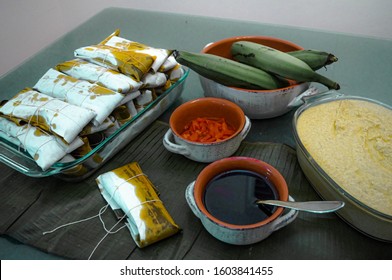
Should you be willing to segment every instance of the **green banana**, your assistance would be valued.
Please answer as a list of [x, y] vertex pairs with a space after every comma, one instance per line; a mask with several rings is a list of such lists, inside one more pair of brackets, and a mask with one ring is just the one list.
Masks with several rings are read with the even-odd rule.
[[318, 82], [326, 86], [330, 89], [340, 90], [339, 84], [318, 73], [311, 69], [309, 65], [297, 58], [281, 51], [256, 43], [245, 41], [239, 41], [232, 44], [231, 48], [231, 52], [234, 59], [242, 63], [250, 65], [268, 72], [273, 73], [282, 77], [300, 82]]
[[223, 85], [249, 89], [275, 89], [285, 87], [289, 85], [288, 81], [270, 74], [260, 69], [232, 60], [215, 55], [210, 54], [196, 53], [175, 50], [173, 54], [178, 63], [188, 67], [200, 75]]
[[334, 55], [330, 53], [323, 51], [309, 49], [307, 50], [302, 50], [287, 52], [289, 54], [303, 61], [307, 64], [315, 71], [319, 69], [335, 62], [339, 59]]

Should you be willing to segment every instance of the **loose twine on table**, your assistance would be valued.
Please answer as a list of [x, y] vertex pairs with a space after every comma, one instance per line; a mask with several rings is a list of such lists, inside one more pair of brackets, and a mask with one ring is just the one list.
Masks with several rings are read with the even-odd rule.
[[[49, 231], [42, 232], [43, 235], [50, 234], [62, 228], [72, 225], [87, 221], [98, 217], [101, 222], [106, 233], [99, 241], [93, 249], [88, 258], [89, 261], [96, 250], [106, 237], [110, 234], [114, 234], [118, 232], [126, 226], [126, 225], [121, 226], [121, 227], [114, 231], [113, 230], [123, 219], [127, 217], [128, 213], [129, 213], [136, 208], [148, 203], [157, 202], [163, 202], [159, 199], [148, 200], [140, 203], [141, 204], [136, 205], [128, 210], [110, 229], [107, 229], [105, 223], [102, 218], [102, 215], [107, 209], [110, 205], [108, 203], [99, 210], [98, 214], [87, 218], [68, 223], [59, 226]], [[120, 183], [122, 184], [117, 185], [114, 191], [108, 200], [112, 199], [115, 193], [116, 193], [120, 186], [127, 182], [140, 176], [144, 176], [148, 178], [146, 174], [140, 173], [125, 180]]]

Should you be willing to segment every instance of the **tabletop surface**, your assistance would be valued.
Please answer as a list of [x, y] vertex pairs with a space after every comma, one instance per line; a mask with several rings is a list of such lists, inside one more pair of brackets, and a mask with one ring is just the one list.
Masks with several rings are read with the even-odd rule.
[[[184, 50], [198, 52], [208, 43], [224, 38], [240, 35], [260, 35], [277, 37], [291, 41], [305, 48], [326, 50], [333, 53], [340, 59], [337, 63], [329, 66], [324, 74], [340, 83], [342, 94], [368, 97], [392, 105], [392, 96], [390, 92], [392, 85], [392, 41], [380, 39], [325, 32], [265, 24], [164, 13], [115, 8], [111, 8], [103, 11], [70, 32], [0, 79], [1, 99], [9, 98], [28, 85], [34, 84], [46, 70], [59, 62], [72, 58], [73, 52], [76, 48], [93, 44], [100, 41], [116, 29], [120, 28], [122, 37], [156, 47]], [[178, 250], [183, 250], [182, 246], [189, 243], [188, 237], [197, 240], [190, 248], [186, 256], [193, 259], [248, 258], [256, 258], [295, 259], [392, 259], [392, 244], [376, 241], [353, 229], [334, 214], [317, 218], [304, 214], [299, 215], [299, 219], [259, 244], [240, 249], [220, 242], [205, 233], [198, 219], [190, 214], [190, 208], [179, 219], [186, 225], [180, 237], [172, 237], [170, 248], [178, 246]], [[287, 153], [291, 155], [295, 147], [291, 125], [294, 110], [282, 116], [267, 120], [252, 120], [252, 129], [245, 141], [253, 148], [252, 143], [274, 143], [288, 147]], [[0, 259], [50, 259], [63, 258], [65, 256], [45, 253], [46, 249], [36, 249], [10, 237], [5, 228], [0, 239]], [[63, 185], [63, 181], [52, 178], [42, 179], [28, 178], [1, 164], [0, 172], [13, 177], [0, 177], [0, 189], [13, 189], [26, 182], [35, 188], [55, 188]], [[196, 73], [191, 72], [186, 82], [182, 97], [164, 114], [160, 117], [160, 121], [167, 122], [173, 108], [188, 100], [204, 96]], [[137, 249], [128, 258], [138, 258], [153, 259], [160, 247], [164, 248], [170, 245], [157, 243], [154, 249], [145, 250]], [[122, 157], [122, 162], [117, 159], [111, 160], [106, 168], [115, 167], [120, 164], [126, 164], [130, 160]], [[308, 197], [316, 196], [305, 179], [300, 179], [307, 189]], [[195, 230], [204, 233], [199, 236], [186, 233], [191, 231], [189, 225], [195, 226]], [[244, 254], [256, 249], [266, 254]], [[185, 258], [183, 254], [174, 254], [171, 258]], [[300, 253], [294, 252], [290, 249], [302, 248]], [[218, 251], [229, 250], [234, 256]], [[297, 188], [294, 192], [301, 198], [301, 194]], [[216, 251], [204, 250], [210, 246]], [[93, 180], [89, 179], [85, 184], [90, 185]], [[10, 211], [5, 207], [1, 207], [2, 211]], [[290, 234], [289, 240], [284, 234]]]

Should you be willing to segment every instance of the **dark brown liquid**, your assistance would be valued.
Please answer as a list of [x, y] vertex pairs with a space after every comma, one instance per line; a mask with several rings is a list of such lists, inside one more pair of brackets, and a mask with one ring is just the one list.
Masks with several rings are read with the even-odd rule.
[[279, 199], [276, 189], [268, 179], [256, 173], [246, 170], [231, 170], [215, 177], [207, 184], [204, 196], [204, 205], [209, 213], [218, 219], [224, 222], [237, 225], [246, 225], [259, 222], [267, 218], [272, 215], [276, 208], [275, 206], [263, 205], [256, 204], [255, 201], [259, 199]]

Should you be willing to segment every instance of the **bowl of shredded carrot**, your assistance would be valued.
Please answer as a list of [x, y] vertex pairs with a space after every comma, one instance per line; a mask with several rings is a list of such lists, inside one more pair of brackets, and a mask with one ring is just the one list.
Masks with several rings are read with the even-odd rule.
[[172, 114], [169, 121], [170, 127], [164, 136], [163, 143], [166, 149], [174, 153], [180, 154], [190, 159], [200, 162], [212, 162], [219, 159], [230, 156], [235, 153], [239, 146], [250, 130], [251, 124], [249, 119], [238, 105], [228, 100], [219, 98], [210, 97], [206, 97], [189, 101], [176, 108]]

